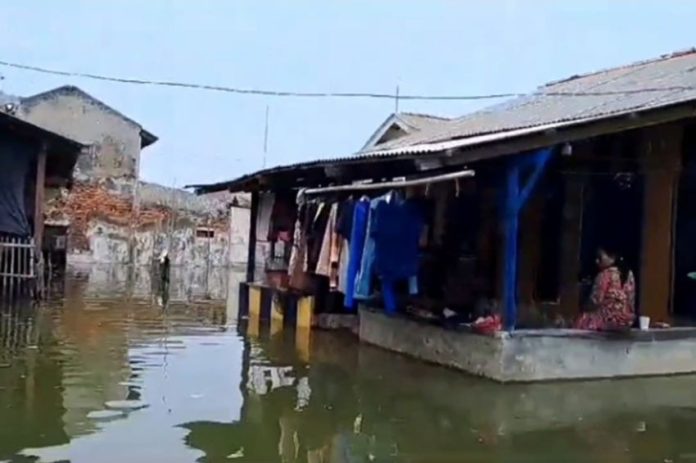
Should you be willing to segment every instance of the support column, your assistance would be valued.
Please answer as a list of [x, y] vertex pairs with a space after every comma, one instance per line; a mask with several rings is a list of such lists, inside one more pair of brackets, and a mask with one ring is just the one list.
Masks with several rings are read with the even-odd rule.
[[40, 258], [41, 255], [43, 234], [44, 230], [44, 213], [45, 191], [45, 182], [47, 151], [47, 144], [43, 142], [37, 157], [37, 163], [35, 183], [34, 225], [34, 239], [36, 244], [37, 254]]
[[649, 316], [655, 321], [664, 321], [670, 317], [670, 310], [673, 276], [674, 226], [676, 220], [675, 207], [676, 193], [681, 165], [683, 128], [680, 124], [668, 124], [644, 129], [641, 150], [644, 173], [644, 194], [641, 262], [638, 288], [641, 314]]
[[505, 231], [505, 243], [503, 261], [503, 266], [504, 284], [503, 291], [504, 325], [506, 329], [510, 331], [514, 330], [517, 320], [517, 267], [518, 255], [517, 251], [518, 243], [519, 221], [519, 209], [518, 205], [519, 189], [519, 164], [514, 164], [509, 167], [506, 180]]
[[253, 282], [255, 277], [256, 241], [256, 234], [259, 203], [259, 195], [258, 191], [251, 192], [250, 220], [249, 231], [246, 277], [246, 282]]
[[[503, 303], [504, 311], [504, 325], [506, 330], [510, 331], [514, 330], [517, 320], [517, 291], [519, 223], [519, 214], [542, 174], [546, 165], [552, 154], [552, 150], [549, 148], [538, 151], [531, 155], [520, 160], [513, 160], [508, 169], [506, 180], [506, 197], [504, 211], [505, 232], [504, 279]], [[522, 170], [531, 167], [531, 172], [522, 189], [520, 187], [522, 182], [521, 177]]]

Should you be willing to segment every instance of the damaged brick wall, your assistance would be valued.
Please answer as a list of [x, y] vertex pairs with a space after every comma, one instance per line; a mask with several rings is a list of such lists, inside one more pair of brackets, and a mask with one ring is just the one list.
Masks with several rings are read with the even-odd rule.
[[194, 212], [145, 201], [136, 208], [130, 198], [116, 194], [105, 185], [81, 182], [74, 185], [71, 190], [63, 189], [47, 194], [46, 215], [48, 224], [66, 225], [68, 232], [68, 254], [74, 262], [103, 263], [133, 263], [139, 265], [151, 265], [165, 248], [169, 251], [172, 265], [215, 266], [226, 266], [228, 262], [229, 236], [229, 215], [217, 209], [213, 212], [199, 211]]

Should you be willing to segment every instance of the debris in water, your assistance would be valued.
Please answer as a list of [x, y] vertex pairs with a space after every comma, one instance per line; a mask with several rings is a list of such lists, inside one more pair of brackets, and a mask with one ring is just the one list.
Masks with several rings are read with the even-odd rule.
[[108, 420], [123, 417], [124, 415], [122, 411], [114, 410], [96, 410], [88, 413], [87, 418], [94, 420]]
[[241, 447], [240, 449], [233, 453], [230, 454], [225, 458], [230, 459], [235, 459], [244, 457], [244, 447]]
[[641, 421], [637, 423], [636, 428], [635, 427], [636, 432], [645, 432], [647, 428], [646, 423], [643, 421]]
[[353, 432], [358, 435], [361, 431], [362, 427], [362, 418], [363, 420], [362, 414], [360, 414], [355, 418], [353, 426]]
[[110, 409], [130, 411], [133, 411], [145, 408], [149, 405], [144, 402], [137, 400], [116, 400], [114, 401], [109, 401], [105, 403], [106, 407]]

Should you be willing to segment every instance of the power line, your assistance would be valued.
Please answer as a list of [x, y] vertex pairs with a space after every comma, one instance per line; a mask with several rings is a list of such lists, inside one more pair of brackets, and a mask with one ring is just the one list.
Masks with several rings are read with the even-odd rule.
[[471, 95], [431, 95], [375, 93], [371, 92], [302, 92], [261, 89], [249, 89], [215, 85], [133, 78], [123, 78], [89, 73], [65, 71], [4, 61], [0, 60], [0, 66], [47, 74], [129, 84], [193, 89], [249, 95], [280, 97], [319, 98], [364, 98], [400, 100], [458, 101], [475, 100], [484, 100], [532, 96], [584, 97], [591, 96], [613, 96], [647, 93], [683, 91], [696, 90], [696, 85], [656, 87], [647, 87], [608, 91], [570, 92], [548, 92], [540, 91], [528, 93], [513, 92]]

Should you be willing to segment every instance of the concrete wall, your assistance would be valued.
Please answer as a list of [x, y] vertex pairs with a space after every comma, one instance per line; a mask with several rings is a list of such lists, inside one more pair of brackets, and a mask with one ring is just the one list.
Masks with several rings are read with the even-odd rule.
[[500, 333], [495, 336], [483, 336], [463, 331], [449, 330], [399, 317], [389, 317], [380, 312], [361, 309], [359, 336], [362, 341], [429, 362], [446, 366], [502, 382], [519, 382], [665, 375], [696, 372], [696, 329], [657, 330], [619, 334], [584, 332], [575, 330], [549, 330], [519, 331], [512, 334]]
[[18, 116], [40, 126], [93, 146], [93, 150], [79, 157], [75, 171], [75, 181], [103, 181], [110, 189], [125, 194], [131, 194], [138, 172], [141, 147], [141, 127], [105, 107], [78, 90], [69, 87], [64, 90], [23, 101], [18, 111]]
[[231, 265], [240, 265], [246, 263], [248, 256], [250, 217], [250, 209], [237, 207], [232, 207], [230, 213], [230, 236], [229, 259]]

